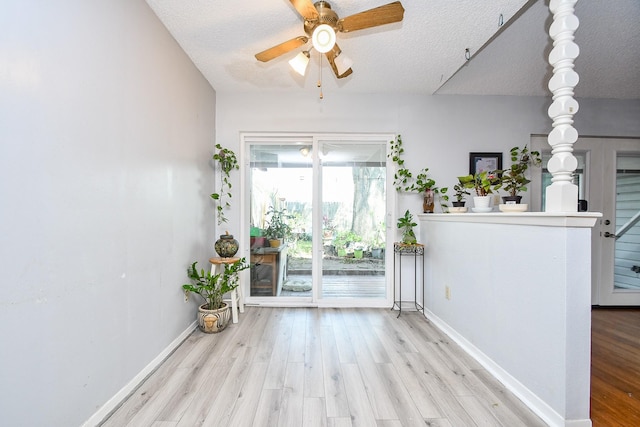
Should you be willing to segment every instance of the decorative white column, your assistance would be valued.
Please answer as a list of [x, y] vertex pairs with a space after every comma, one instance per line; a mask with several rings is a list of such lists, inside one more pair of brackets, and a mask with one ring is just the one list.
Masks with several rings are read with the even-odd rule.
[[579, 56], [579, 47], [574, 42], [574, 33], [579, 25], [579, 20], [574, 14], [574, 6], [578, 0], [551, 0], [549, 8], [554, 17], [548, 33], [553, 40], [553, 48], [549, 55], [549, 62], [553, 67], [553, 75], [548, 84], [553, 96], [553, 101], [548, 110], [548, 115], [553, 121], [553, 129], [548, 136], [548, 142], [552, 149], [552, 157], [546, 166], [552, 175], [552, 183], [546, 190], [546, 212], [577, 212], [578, 187], [572, 183], [572, 176], [577, 166], [577, 160], [573, 155], [573, 144], [578, 140], [578, 134], [573, 126], [573, 115], [577, 112], [579, 107], [577, 102], [573, 97], [575, 87], [579, 80], [579, 76], [574, 70], [574, 60]]

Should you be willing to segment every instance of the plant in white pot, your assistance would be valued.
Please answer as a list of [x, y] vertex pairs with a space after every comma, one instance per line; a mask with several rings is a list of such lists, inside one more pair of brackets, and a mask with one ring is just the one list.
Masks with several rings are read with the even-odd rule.
[[479, 212], [486, 212], [491, 210], [490, 204], [494, 186], [498, 184], [500, 179], [498, 176], [496, 171], [483, 171], [478, 173], [457, 177], [462, 187], [469, 189], [474, 189], [476, 196], [474, 196], [474, 211]]
[[224, 265], [224, 271], [220, 273], [212, 275], [210, 271], [206, 271], [202, 269], [198, 271], [196, 261], [187, 269], [187, 274], [192, 283], [182, 285], [185, 293], [192, 292], [201, 296], [205, 300], [204, 304], [200, 305], [198, 311], [198, 325], [203, 332], [210, 333], [215, 333], [223, 330], [227, 327], [231, 315], [229, 305], [223, 301], [223, 296], [237, 288], [239, 281], [238, 273], [250, 267], [246, 262], [244, 257], [233, 263]]

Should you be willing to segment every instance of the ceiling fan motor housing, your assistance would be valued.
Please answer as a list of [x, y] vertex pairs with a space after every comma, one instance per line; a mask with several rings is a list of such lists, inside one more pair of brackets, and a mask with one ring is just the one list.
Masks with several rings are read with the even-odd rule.
[[323, 0], [321, 0], [314, 3], [315, 8], [318, 12], [318, 18], [310, 20], [305, 18], [304, 25], [304, 29], [307, 35], [311, 36], [316, 27], [322, 24], [326, 24], [332, 27], [336, 31], [338, 31], [337, 26], [338, 19], [338, 15], [332, 10], [330, 4]]

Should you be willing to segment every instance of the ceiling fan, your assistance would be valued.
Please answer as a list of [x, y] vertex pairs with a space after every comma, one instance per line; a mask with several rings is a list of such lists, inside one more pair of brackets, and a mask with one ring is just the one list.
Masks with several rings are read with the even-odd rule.
[[[321, 0], [314, 3], [309, 0], [290, 0], [293, 6], [304, 19], [304, 30], [307, 36], [298, 36], [254, 55], [259, 61], [266, 62], [278, 57], [304, 45], [311, 39], [314, 50], [325, 54], [332, 69], [337, 78], [344, 78], [352, 73], [351, 62], [341, 51], [336, 42], [336, 32], [349, 32], [396, 22], [403, 21], [404, 7], [397, 1], [340, 19], [327, 1]], [[303, 75], [310, 58], [309, 51], [304, 51], [289, 62], [296, 71]]]

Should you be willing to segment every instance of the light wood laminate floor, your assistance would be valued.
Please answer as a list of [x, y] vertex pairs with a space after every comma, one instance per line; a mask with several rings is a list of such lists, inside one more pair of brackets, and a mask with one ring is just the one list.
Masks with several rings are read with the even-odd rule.
[[397, 313], [384, 309], [326, 308], [269, 308], [247, 307], [238, 324], [233, 324], [220, 334], [208, 335], [196, 331], [104, 422], [103, 426], [152, 426], [157, 427], [192, 426], [362, 426], [366, 427], [427, 426], [522, 426], [533, 427], [546, 425], [472, 359], [417, 312], [405, 312], [397, 319]]

